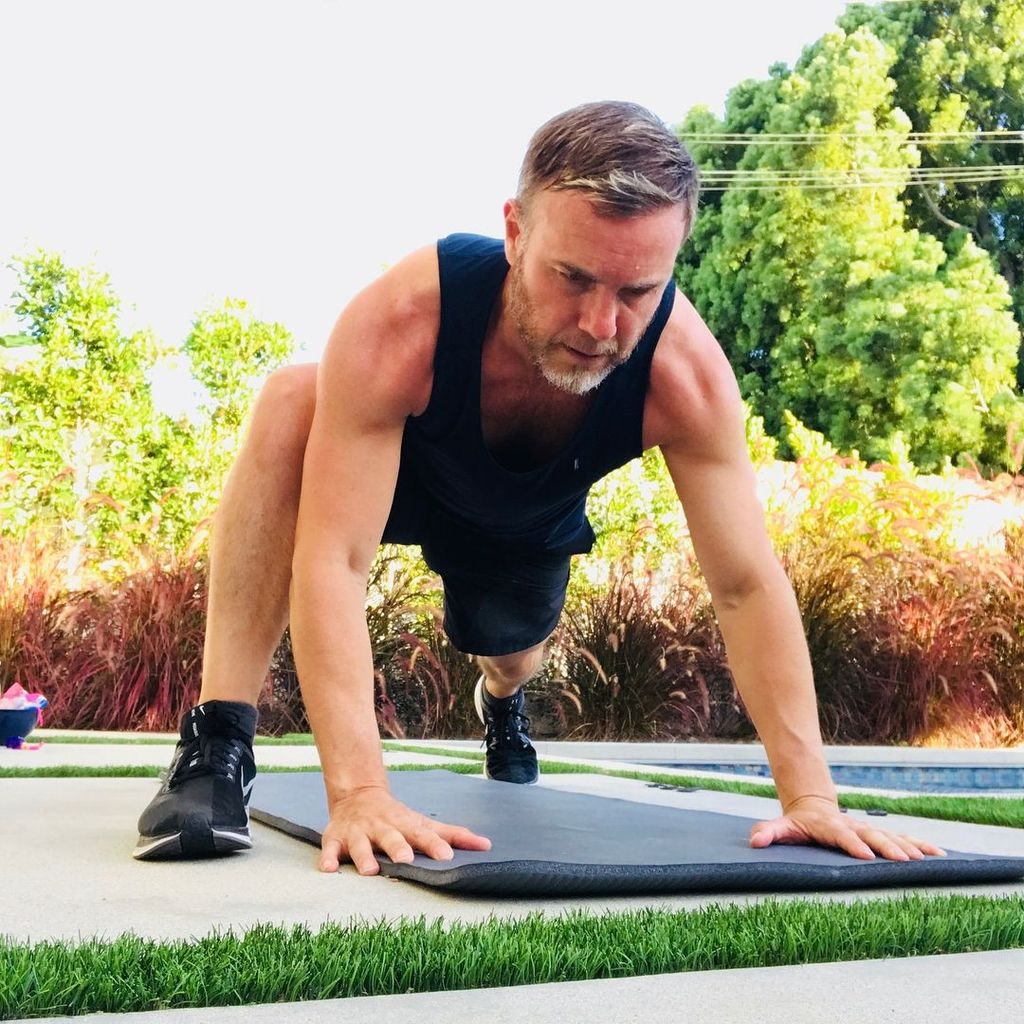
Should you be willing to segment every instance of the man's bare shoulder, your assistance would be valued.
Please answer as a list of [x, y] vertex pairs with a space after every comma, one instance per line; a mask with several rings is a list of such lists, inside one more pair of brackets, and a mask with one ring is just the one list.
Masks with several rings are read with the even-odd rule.
[[716, 437], [721, 437], [723, 424], [742, 417], [742, 401], [734, 372], [722, 348], [689, 300], [677, 289], [672, 313], [664, 329], [654, 353], [644, 419], [645, 447], [670, 446], [697, 454], [701, 452], [712, 454]]
[[384, 405], [392, 415], [408, 416], [420, 414], [428, 403], [432, 384], [433, 362], [440, 320], [440, 286], [436, 245], [428, 245], [408, 255], [355, 296], [338, 317], [324, 353], [324, 369], [327, 382], [333, 377], [357, 378], [363, 395]]

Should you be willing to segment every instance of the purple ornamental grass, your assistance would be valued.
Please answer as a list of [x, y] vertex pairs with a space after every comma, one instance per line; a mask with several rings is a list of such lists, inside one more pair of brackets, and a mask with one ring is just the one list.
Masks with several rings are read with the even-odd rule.
[[[906, 532], [906, 541], [895, 546], [864, 531], [804, 532], [789, 536], [780, 556], [796, 592], [814, 667], [823, 736], [826, 742], [1003, 745], [1024, 741], [1024, 527], [1006, 529], [1006, 552], [946, 550], [927, 540], [929, 522], [888, 523]], [[73, 593], [64, 585], [67, 557], [40, 532], [20, 541], [0, 537], [0, 689], [16, 681], [50, 699], [47, 725], [101, 729], [176, 730], [179, 716], [198, 696], [205, 625], [206, 564], [197, 541], [182, 555], [138, 549], [134, 569], [118, 581], [95, 580]], [[606, 585], [595, 587], [575, 579], [544, 675], [528, 683], [531, 715], [549, 718], [554, 734], [583, 739], [755, 739], [754, 731], [738, 696], [704, 582], [695, 563], [684, 561], [667, 581], [617, 565]], [[476, 736], [480, 731], [470, 695], [478, 673], [472, 659], [453, 648], [442, 630], [437, 578], [423, 566], [386, 549], [375, 563], [366, 612], [374, 655], [376, 710], [382, 734], [393, 736]], [[308, 728], [287, 631], [275, 656], [261, 703], [261, 731], [281, 732]]]
[[565, 610], [555, 641], [556, 684], [569, 728], [568, 739], [601, 739], [666, 740], [705, 732], [720, 696], [709, 685], [709, 651], [722, 646], [705, 597], [696, 589], [677, 581], [670, 600], [657, 604], [652, 596], [654, 580], [650, 573], [638, 576], [624, 560], [615, 566], [606, 586], [585, 586], [575, 590]]
[[133, 573], [117, 588], [99, 588], [71, 596], [57, 620], [64, 637], [60, 659], [48, 666], [55, 685], [51, 705], [53, 724], [61, 727], [153, 731], [176, 730], [181, 714], [198, 700], [205, 621], [205, 571], [198, 558], [190, 556]]

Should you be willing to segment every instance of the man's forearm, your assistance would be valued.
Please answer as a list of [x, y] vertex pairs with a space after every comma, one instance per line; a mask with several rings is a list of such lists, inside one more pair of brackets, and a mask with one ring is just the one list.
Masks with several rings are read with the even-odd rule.
[[836, 801], [836, 792], [824, 755], [812, 669], [802, 622], [792, 588], [780, 565], [778, 573], [765, 588], [752, 592], [732, 607], [716, 607], [732, 673], [747, 710], [764, 745], [784, 813], [797, 798], [815, 795]]
[[320, 756], [329, 803], [356, 788], [387, 783], [374, 707], [372, 651], [365, 618], [365, 583], [354, 575], [323, 565], [302, 567], [300, 563], [294, 569], [290, 593], [290, 623], [293, 652], [305, 705]]

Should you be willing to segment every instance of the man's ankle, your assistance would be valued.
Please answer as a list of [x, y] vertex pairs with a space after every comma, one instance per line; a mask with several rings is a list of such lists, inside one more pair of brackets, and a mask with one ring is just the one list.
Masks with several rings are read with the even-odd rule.
[[[485, 675], [483, 689], [485, 697], [491, 701], [506, 700], [516, 695], [522, 687], [521, 684], [510, 687], [507, 685], [493, 684]], [[494, 686], [497, 686], [500, 692], [495, 692]]]

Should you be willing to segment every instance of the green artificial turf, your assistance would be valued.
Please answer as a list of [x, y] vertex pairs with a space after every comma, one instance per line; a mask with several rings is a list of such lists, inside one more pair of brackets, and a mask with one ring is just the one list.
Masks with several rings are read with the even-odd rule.
[[0, 1018], [252, 1004], [543, 983], [666, 973], [933, 955], [1024, 947], [1024, 897], [908, 896], [852, 903], [769, 899], [749, 905], [715, 904], [688, 911], [641, 910], [594, 916], [575, 910], [556, 918], [536, 914], [514, 921], [492, 919], [475, 924], [403, 919], [396, 924], [328, 924], [320, 929], [258, 925], [243, 934], [215, 933], [199, 940], [153, 941], [126, 934], [113, 941], [19, 943], [0, 939]]
[[[77, 766], [64, 765], [33, 768], [29, 767], [0, 767], [0, 778], [117, 778], [124, 777], [157, 778], [166, 770], [159, 766]], [[407, 771], [438, 769], [447, 769], [460, 774], [476, 774], [480, 769], [474, 765], [417, 764], [394, 765], [390, 770]], [[320, 772], [319, 765], [303, 766], [260, 766], [259, 773], [302, 772]]]
[[[106, 738], [98, 736], [74, 735], [51, 735], [39, 730], [31, 734], [30, 743], [39, 740], [48, 744], [91, 744], [114, 745], [167, 745], [175, 743], [175, 737], [163, 737], [140, 734], [131, 736], [127, 735]], [[267, 736], [257, 736], [254, 741], [255, 745], [312, 746], [314, 742], [310, 733], [290, 733], [279, 737]]]

